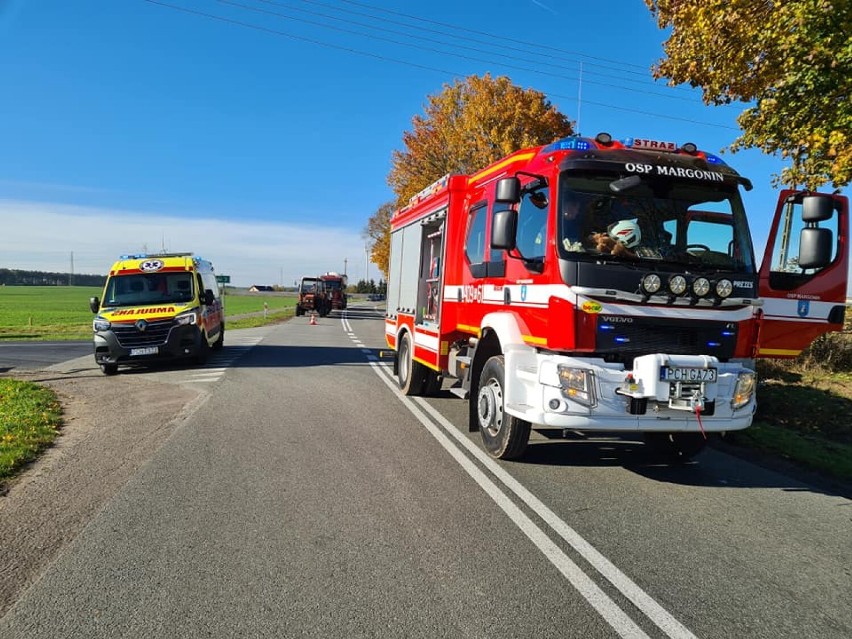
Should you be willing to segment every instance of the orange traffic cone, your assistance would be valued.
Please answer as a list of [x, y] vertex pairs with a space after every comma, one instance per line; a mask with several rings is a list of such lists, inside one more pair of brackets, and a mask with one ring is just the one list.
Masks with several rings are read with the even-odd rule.
[[316, 314], [314, 314], [312, 313], [310, 317], [309, 325], [317, 325]]

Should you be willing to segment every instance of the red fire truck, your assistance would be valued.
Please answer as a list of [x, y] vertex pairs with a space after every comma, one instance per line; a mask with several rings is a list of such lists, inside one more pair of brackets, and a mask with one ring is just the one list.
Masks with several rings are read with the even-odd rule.
[[324, 283], [327, 295], [330, 299], [331, 309], [337, 310], [346, 309], [347, 305], [347, 297], [346, 293], [347, 281], [347, 276], [334, 272], [327, 272], [319, 277]]
[[755, 410], [754, 357], [795, 357], [821, 333], [842, 329], [849, 261], [848, 198], [788, 190], [781, 192], [762, 263], [756, 263], [739, 187], [749, 190], [752, 184], [717, 157], [694, 146], [636, 138], [618, 141], [603, 132], [593, 139], [576, 136], [514, 153], [471, 175], [448, 175], [429, 186], [391, 216], [391, 251], [387, 292], [386, 341], [395, 351], [394, 371], [403, 394], [426, 395], [440, 391], [444, 378], [455, 379], [449, 391], [469, 400], [469, 428], [480, 431], [485, 449], [495, 458], [518, 458], [527, 447], [531, 426], [579, 431], [641, 432], [652, 448], [672, 458], [685, 459], [702, 449], [707, 434], [749, 427]]

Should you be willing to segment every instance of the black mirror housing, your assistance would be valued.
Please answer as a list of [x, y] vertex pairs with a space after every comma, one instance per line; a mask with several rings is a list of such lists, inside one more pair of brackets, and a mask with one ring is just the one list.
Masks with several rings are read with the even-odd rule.
[[490, 247], [494, 249], [511, 251], [516, 247], [516, 242], [518, 215], [516, 211], [509, 209], [506, 209], [493, 212]]
[[833, 234], [829, 229], [808, 227], [801, 230], [799, 249], [800, 247], [798, 266], [803, 269], [808, 269], [821, 268], [827, 266], [831, 263], [833, 244]]
[[90, 309], [93, 313], [97, 313], [99, 309], [100, 304], [99, 299], [98, 297], [91, 297], [89, 300], [89, 305]]
[[213, 291], [207, 288], [204, 293], [204, 300], [203, 300], [205, 305], [209, 305], [213, 304], [215, 300], [215, 296]]
[[832, 218], [834, 211], [834, 202], [833, 198], [820, 195], [809, 195], [802, 198], [802, 220], [807, 223], [825, 221]]
[[521, 187], [519, 178], [515, 177], [509, 177], [498, 180], [495, 186], [495, 203], [512, 204], [516, 204], [520, 202], [521, 196]]

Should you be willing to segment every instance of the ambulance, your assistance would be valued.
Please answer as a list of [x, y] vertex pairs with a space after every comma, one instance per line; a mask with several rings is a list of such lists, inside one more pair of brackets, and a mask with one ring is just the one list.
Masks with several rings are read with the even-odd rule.
[[212, 264], [190, 253], [122, 255], [111, 267], [101, 298], [90, 298], [90, 307], [95, 316], [93, 323], [95, 360], [105, 375], [116, 375], [119, 365], [147, 364], [189, 358], [200, 364], [206, 361], [210, 351], [221, 349], [224, 343], [224, 310]]

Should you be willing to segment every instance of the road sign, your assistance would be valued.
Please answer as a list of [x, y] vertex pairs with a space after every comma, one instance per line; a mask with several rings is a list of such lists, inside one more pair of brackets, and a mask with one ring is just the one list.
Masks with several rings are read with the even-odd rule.
[[228, 275], [218, 275], [217, 274], [216, 279], [218, 283], [230, 283], [230, 276]]

